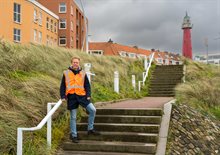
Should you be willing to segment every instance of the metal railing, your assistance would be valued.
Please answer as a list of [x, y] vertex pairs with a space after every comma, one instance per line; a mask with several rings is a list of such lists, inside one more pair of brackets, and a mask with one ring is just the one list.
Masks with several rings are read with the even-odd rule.
[[147, 63], [146, 61], [148, 60], [145, 60], [145, 64], [146, 68], [145, 67], [146, 71], [147, 72], [143, 72], [143, 81], [139, 81], [138, 84], [138, 91], [142, 90], [141, 89], [141, 83], [144, 87], [144, 84], [148, 76], [148, 73], [151, 66], [151, 64], [154, 58], [154, 53], [152, 53], [149, 57], [149, 62]]
[[[62, 103], [62, 102], [61, 98], [57, 103], [48, 103], [47, 108], [47, 114], [44, 118], [36, 127], [26, 128], [17, 128], [17, 155], [22, 155], [23, 139], [23, 131], [33, 131], [41, 129], [46, 123], [47, 121], [47, 144], [50, 149], [51, 145], [51, 141], [52, 137], [51, 134], [52, 128], [51, 130], [52, 120], [52, 116]], [[55, 106], [52, 109], [52, 107], [54, 104]]]

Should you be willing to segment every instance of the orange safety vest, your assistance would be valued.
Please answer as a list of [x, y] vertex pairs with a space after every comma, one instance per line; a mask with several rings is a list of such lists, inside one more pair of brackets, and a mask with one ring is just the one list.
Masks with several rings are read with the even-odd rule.
[[74, 94], [74, 93], [81, 96], [86, 95], [86, 92], [84, 87], [85, 73], [84, 71], [80, 71], [78, 75], [77, 73], [76, 76], [71, 70], [67, 70], [65, 71], [64, 72], [65, 79], [66, 89], [66, 95], [70, 94]]

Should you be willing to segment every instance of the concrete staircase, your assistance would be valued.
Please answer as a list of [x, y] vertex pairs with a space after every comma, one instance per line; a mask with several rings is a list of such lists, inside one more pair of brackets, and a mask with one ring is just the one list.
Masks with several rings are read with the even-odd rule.
[[148, 155], [156, 153], [156, 148], [157, 144], [160, 125], [161, 122], [162, 110], [158, 108], [154, 109], [97, 109], [95, 124], [95, 129], [101, 132], [101, 136], [87, 136], [87, 117], [83, 117], [81, 120], [82, 123], [78, 123], [77, 126], [80, 140], [79, 144], [73, 143], [69, 140], [65, 141], [62, 146], [63, 151], [57, 154], [62, 155], [68, 155], [72, 154], [77, 155]]
[[175, 95], [174, 92], [174, 88], [177, 84], [182, 82], [183, 72], [183, 65], [169, 65], [165, 66], [157, 66], [152, 74], [150, 81], [149, 96], [156, 97], [171, 97]]

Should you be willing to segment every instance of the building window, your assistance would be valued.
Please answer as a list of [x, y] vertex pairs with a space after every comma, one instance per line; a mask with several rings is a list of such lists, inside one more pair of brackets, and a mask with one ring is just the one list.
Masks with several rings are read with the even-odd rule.
[[38, 10], [34, 9], [34, 22], [36, 23], [38, 19], [37, 16], [37, 11]]
[[49, 18], [47, 16], [46, 26], [48, 30], [49, 28]]
[[38, 30], [34, 29], [34, 41], [37, 42], [37, 31]]
[[49, 35], [47, 35], [46, 45], [49, 45]]
[[42, 42], [42, 32], [39, 32], [38, 34], [38, 38], [40, 43]]
[[98, 55], [103, 55], [103, 51], [101, 50], [91, 50], [90, 49], [89, 54]]
[[51, 37], [50, 44], [52, 47], [53, 43], [53, 37]]
[[39, 12], [39, 18], [38, 19], [39, 25], [42, 25], [42, 12]]
[[63, 2], [59, 4], [59, 13], [66, 13], [66, 3]]
[[60, 19], [59, 29], [66, 29], [66, 19]]
[[54, 44], [57, 45], [57, 39], [54, 39]]
[[126, 52], [121, 51], [120, 53], [119, 51], [119, 55], [122, 57], [126, 57], [126, 55], [127, 57]]
[[20, 23], [21, 21], [21, 5], [16, 3], [14, 3], [14, 22]]
[[73, 15], [73, 6], [71, 4], [71, 15]]
[[21, 30], [19, 29], [15, 29], [14, 27], [14, 33], [13, 31], [14, 39], [15, 42], [20, 42], [21, 40]]
[[57, 24], [58, 23], [54, 22], [54, 32], [57, 33]]
[[53, 20], [51, 19], [50, 27], [51, 31], [52, 33], [53, 31]]
[[134, 53], [129, 53], [129, 57], [132, 58], [136, 58], [136, 54]]
[[73, 31], [73, 22], [71, 20], [71, 31]]
[[157, 62], [159, 63], [163, 63], [163, 60], [161, 58], [157, 58]]
[[65, 46], [66, 44], [66, 37], [60, 37], [59, 40], [59, 45], [61, 46]]

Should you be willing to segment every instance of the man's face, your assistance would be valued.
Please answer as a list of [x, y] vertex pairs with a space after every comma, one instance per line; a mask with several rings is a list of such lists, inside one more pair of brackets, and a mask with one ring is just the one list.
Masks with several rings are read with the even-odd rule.
[[72, 62], [72, 66], [74, 70], [75, 68], [75, 70], [79, 68], [79, 60], [77, 59], [73, 59]]

